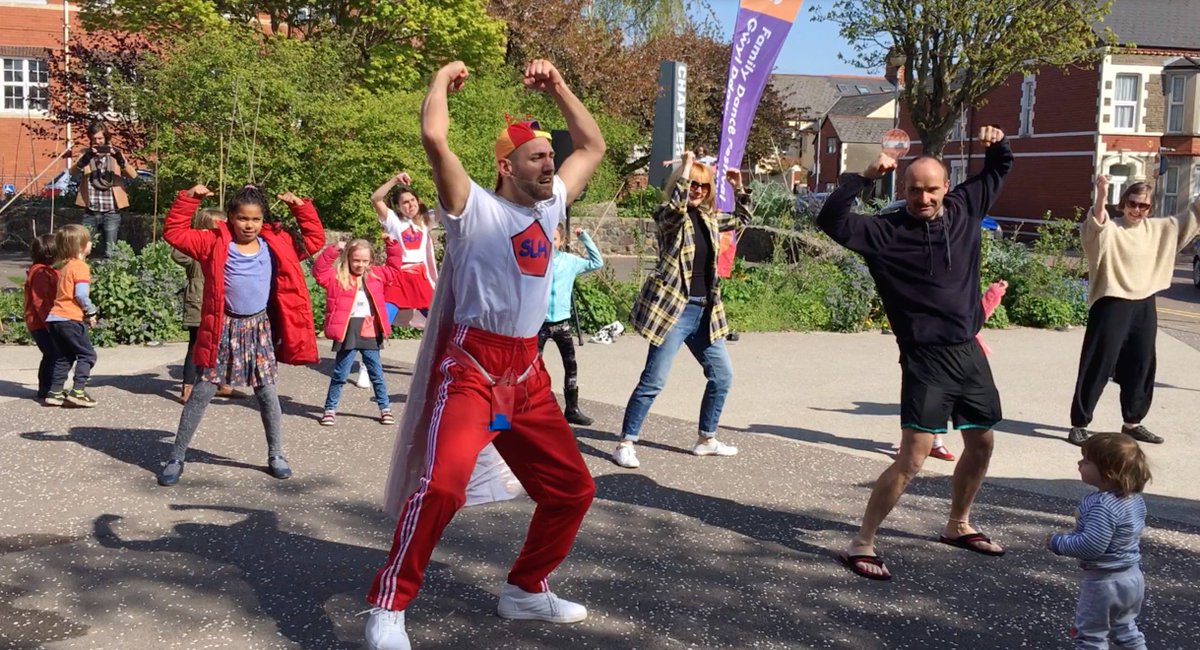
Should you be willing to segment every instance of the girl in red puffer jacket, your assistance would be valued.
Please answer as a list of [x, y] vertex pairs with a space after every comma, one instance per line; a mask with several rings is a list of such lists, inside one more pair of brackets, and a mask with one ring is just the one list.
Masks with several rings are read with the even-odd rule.
[[335, 423], [336, 409], [356, 352], [360, 354], [374, 390], [374, 398], [380, 409], [380, 422], [387, 426], [395, 423], [383, 374], [379, 351], [390, 330], [384, 299], [385, 287], [402, 273], [403, 250], [397, 241], [387, 238], [386, 243], [386, 266], [372, 266], [372, 246], [367, 240], [359, 239], [327, 246], [314, 261], [312, 271], [315, 280], [326, 292], [324, 335], [334, 342], [335, 362], [320, 425], [331, 426]]

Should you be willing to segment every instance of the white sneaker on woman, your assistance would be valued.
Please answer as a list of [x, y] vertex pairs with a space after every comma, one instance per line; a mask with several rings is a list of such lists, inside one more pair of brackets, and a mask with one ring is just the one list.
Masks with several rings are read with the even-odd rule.
[[636, 453], [633, 445], [622, 444], [617, 446], [612, 455], [613, 461], [619, 466], [632, 469], [640, 467], [640, 462], [636, 456]]
[[411, 644], [405, 628], [405, 620], [404, 611], [395, 611], [378, 608], [372, 608], [365, 627], [365, 638], [367, 650], [411, 650]]
[[692, 449], [692, 453], [697, 456], [731, 456], [736, 455], [738, 451], [737, 447], [719, 441], [714, 438], [708, 438], [705, 442], [696, 444]]
[[555, 623], [575, 623], [584, 620], [587, 616], [586, 606], [560, 598], [550, 591], [535, 593], [527, 592], [507, 582], [501, 589], [497, 612], [501, 618], [524, 620], [537, 620]]

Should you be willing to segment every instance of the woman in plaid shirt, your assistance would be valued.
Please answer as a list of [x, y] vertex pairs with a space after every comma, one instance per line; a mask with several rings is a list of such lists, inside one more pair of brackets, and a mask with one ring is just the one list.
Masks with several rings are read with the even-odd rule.
[[736, 191], [734, 214], [719, 213], [714, 209], [714, 168], [697, 162], [693, 153], [687, 151], [667, 182], [668, 200], [655, 211], [659, 256], [656, 269], [644, 282], [631, 314], [633, 328], [650, 342], [645, 369], [627, 404], [622, 429], [623, 439], [612, 454], [613, 460], [621, 467], [634, 468], [640, 466], [634, 447], [654, 399], [663, 389], [673, 361], [680, 347], [685, 343], [702, 367], [708, 381], [701, 404], [697, 442], [691, 451], [698, 456], [733, 456], [738, 449], [715, 439], [720, 414], [732, 380], [732, 369], [723, 340], [729, 331], [721, 299], [716, 271], [719, 232], [742, 229], [752, 217], [749, 193], [743, 188], [740, 170], [729, 169], [724, 177]]

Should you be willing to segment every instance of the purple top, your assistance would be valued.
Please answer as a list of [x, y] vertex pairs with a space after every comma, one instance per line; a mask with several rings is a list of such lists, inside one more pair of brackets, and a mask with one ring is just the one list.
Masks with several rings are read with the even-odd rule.
[[256, 314], [266, 309], [271, 289], [272, 259], [265, 241], [261, 237], [257, 239], [259, 248], [256, 254], [246, 255], [239, 252], [235, 243], [230, 242], [227, 260], [224, 267], [225, 309], [232, 314], [243, 316]]

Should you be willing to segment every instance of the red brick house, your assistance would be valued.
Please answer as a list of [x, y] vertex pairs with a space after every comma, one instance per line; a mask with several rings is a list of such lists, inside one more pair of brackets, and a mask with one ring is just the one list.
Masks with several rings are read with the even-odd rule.
[[[27, 124], [49, 119], [45, 110], [48, 94], [48, 62], [51, 52], [62, 49], [65, 22], [70, 21], [71, 31], [79, 29], [77, 18], [78, 3], [61, 0], [0, 0], [0, 54], [3, 70], [3, 103], [0, 107], [0, 184], [13, 185], [19, 191], [48, 165], [55, 155], [66, 148], [66, 135], [57, 140], [33, 139]], [[67, 165], [64, 158], [33, 184], [28, 193], [35, 193]]]
[[[972, 138], [982, 124], [996, 124], [1010, 136], [1016, 160], [1003, 194], [993, 208], [992, 215], [1020, 219], [1040, 219], [1046, 212], [1065, 218], [1092, 202], [1092, 181], [1099, 172], [1112, 176], [1110, 203], [1130, 183], [1143, 180], [1156, 186], [1156, 210], [1170, 214], [1200, 191], [1200, 132], [1196, 67], [1188, 68], [1188, 61], [1200, 59], [1200, 32], [1193, 27], [1200, 14], [1200, 0], [1116, 1], [1103, 25], [1112, 29], [1122, 43], [1136, 43], [1136, 48], [1108, 52], [1091, 67], [1044, 68], [1033, 74], [1013, 77], [988, 95], [985, 107], [966, 111], [942, 155], [951, 169], [952, 184], [962, 180], [982, 167], [982, 148]], [[902, 106], [900, 127], [915, 135]], [[907, 161], [922, 152], [916, 139]]]

